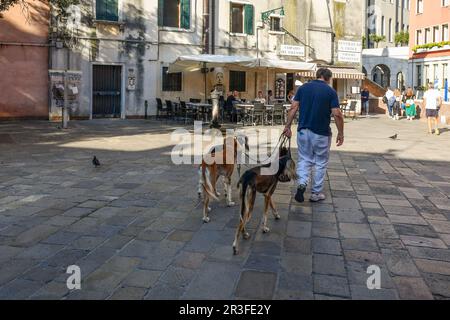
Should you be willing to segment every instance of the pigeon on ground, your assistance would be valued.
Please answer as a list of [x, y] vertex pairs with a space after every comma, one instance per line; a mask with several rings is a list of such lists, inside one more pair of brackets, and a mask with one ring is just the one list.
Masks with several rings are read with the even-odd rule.
[[96, 156], [95, 155], [92, 161], [93, 165], [96, 167], [100, 166], [100, 163]]
[[398, 138], [398, 134], [394, 134], [396, 135], [389, 137], [390, 139], [395, 140]]

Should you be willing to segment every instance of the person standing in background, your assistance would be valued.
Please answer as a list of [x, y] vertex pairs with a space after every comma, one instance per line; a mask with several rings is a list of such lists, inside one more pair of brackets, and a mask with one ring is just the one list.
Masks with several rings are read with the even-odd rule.
[[394, 92], [388, 87], [385, 95], [385, 99], [388, 111], [388, 116], [391, 118], [393, 118], [393, 106], [395, 102]]
[[424, 104], [426, 111], [426, 115], [428, 123], [428, 133], [431, 134], [433, 133], [432, 128], [432, 123], [434, 120], [435, 131], [433, 132], [437, 135], [441, 135], [438, 127], [439, 113], [439, 108], [442, 103], [442, 98], [440, 95], [439, 91], [434, 88], [434, 84], [430, 83], [427, 90], [424, 95]]
[[369, 99], [370, 93], [367, 86], [363, 88], [363, 89], [361, 92], [361, 96], [362, 108], [363, 112], [367, 113], [366, 114], [366, 117], [369, 117]]

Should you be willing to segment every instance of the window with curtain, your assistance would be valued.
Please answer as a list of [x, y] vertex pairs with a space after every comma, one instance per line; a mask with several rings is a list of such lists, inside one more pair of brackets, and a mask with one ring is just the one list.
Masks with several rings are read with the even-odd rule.
[[230, 91], [246, 92], [246, 72], [244, 71], [230, 71], [229, 83], [229, 87]]
[[191, 0], [158, 0], [158, 23], [160, 26], [176, 28], [183, 29], [190, 29], [191, 13]]
[[96, 20], [111, 21], [118, 21], [119, 19], [118, 0], [96, 0]]
[[169, 92], [182, 91], [182, 74], [181, 72], [177, 73], [168, 73], [168, 67], [163, 67], [162, 72], [162, 91]]

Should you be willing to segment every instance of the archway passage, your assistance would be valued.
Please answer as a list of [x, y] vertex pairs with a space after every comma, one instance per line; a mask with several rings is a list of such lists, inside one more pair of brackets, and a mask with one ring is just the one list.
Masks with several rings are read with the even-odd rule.
[[390, 86], [390, 81], [391, 73], [389, 67], [383, 64], [378, 64], [380, 65], [375, 66], [372, 71], [372, 81], [385, 88]]

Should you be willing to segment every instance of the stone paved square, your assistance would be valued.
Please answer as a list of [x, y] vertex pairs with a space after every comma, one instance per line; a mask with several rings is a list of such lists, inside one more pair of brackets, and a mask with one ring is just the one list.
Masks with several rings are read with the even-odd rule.
[[[223, 199], [212, 203], [211, 223], [203, 224], [201, 220], [201, 206], [197, 197], [197, 171], [194, 165], [173, 165], [169, 155], [174, 145], [170, 138], [172, 130], [183, 127], [178, 123], [136, 120], [95, 120], [88, 122], [71, 122], [69, 130], [59, 131], [53, 122], [9, 122], [0, 124], [0, 135], [7, 133], [11, 140], [0, 142], [0, 172], [0, 299], [343, 299], [450, 299], [450, 142], [448, 130], [440, 136], [427, 136], [422, 122], [392, 122], [380, 116], [346, 121], [346, 144], [337, 150], [333, 145], [326, 187], [327, 200], [319, 205], [308, 202], [299, 205], [293, 198], [295, 184], [280, 184], [274, 198], [282, 217], [279, 222], [269, 217], [271, 233], [263, 234], [261, 230], [262, 197], [258, 195], [249, 229], [251, 236], [248, 241], [241, 240], [240, 255], [234, 256], [231, 249], [240, 206], [227, 208]], [[82, 278], [81, 290], [68, 290], [66, 268], [71, 265], [80, 266]], [[367, 268], [372, 265], [379, 266], [381, 271], [381, 290], [368, 290], [366, 284], [368, 277]], [[233, 177], [233, 197], [238, 204], [237, 175], [236, 171]], [[98, 168], [92, 167], [91, 160], [95, 154], [103, 164]], [[393, 133], [399, 133], [398, 141], [387, 139]]]

